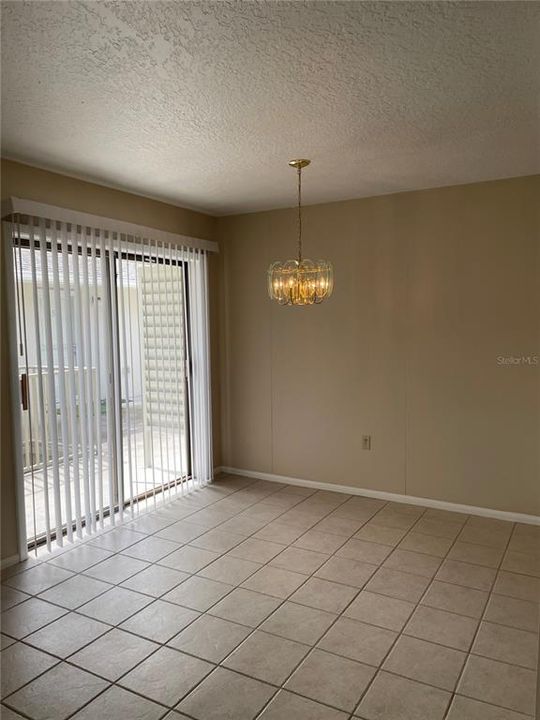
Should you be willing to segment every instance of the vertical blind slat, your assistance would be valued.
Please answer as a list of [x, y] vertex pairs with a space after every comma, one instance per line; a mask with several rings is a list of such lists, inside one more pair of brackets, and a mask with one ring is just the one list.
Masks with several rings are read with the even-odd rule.
[[91, 294], [92, 314], [92, 324], [93, 344], [95, 351], [96, 372], [93, 390], [94, 420], [94, 427], [97, 470], [97, 490], [94, 494], [97, 498], [96, 514], [98, 514], [100, 527], [104, 527], [103, 480], [103, 464], [101, 418], [101, 347], [99, 305], [99, 287], [98, 283], [96, 237], [94, 229], [90, 230], [90, 258], [93, 290]]
[[81, 255], [83, 284], [82, 289], [82, 318], [84, 342], [86, 352], [84, 363], [86, 370], [84, 374], [85, 382], [86, 401], [85, 405], [87, 422], [89, 486], [89, 501], [91, 530], [95, 531], [96, 519], [96, 494], [95, 471], [96, 459], [94, 429], [95, 429], [94, 418], [95, 413], [93, 384], [93, 354], [91, 324], [89, 274], [88, 237], [87, 228], [81, 228]]
[[[51, 445], [53, 492], [56, 532], [56, 540], [59, 545], [63, 545], [61, 496], [60, 489], [57, 420], [55, 382], [52, 331], [52, 321], [50, 301], [49, 273], [46, 242], [45, 223], [41, 219], [39, 228], [40, 232], [40, 241], [41, 263], [43, 294], [43, 304], [47, 365], [47, 406], [48, 426], [50, 431]], [[48, 451], [48, 446], [45, 450], [45, 464]]]
[[[39, 310], [40, 304], [38, 294], [38, 284], [36, 266], [35, 239], [34, 230], [31, 226], [29, 239], [32, 282], [34, 317], [36, 342], [35, 347], [36, 351], [37, 387], [38, 396], [37, 401], [39, 416], [39, 421], [43, 462], [42, 470], [46, 542], [47, 546], [50, 550], [51, 544], [49, 496], [48, 477], [47, 446], [45, 431], [47, 425], [45, 414], [45, 400], [43, 386], [43, 373], [41, 347], [41, 338]], [[29, 432], [29, 439], [32, 456], [34, 451], [33, 445], [34, 441], [32, 429], [32, 419], [30, 415], [33, 403], [29, 402], [28, 416]], [[30, 461], [34, 466], [34, 457]], [[27, 347], [27, 339], [24, 346]], [[29, 383], [29, 373], [27, 375]]]
[[[81, 291], [78, 231], [77, 226], [72, 225], [72, 234], [73, 283], [74, 287], [74, 326], [77, 351], [78, 399], [77, 409], [81, 427], [80, 438], [82, 462], [85, 520], [85, 534], [92, 534], [92, 523], [90, 503], [90, 483], [88, 449], [89, 444], [88, 435], [86, 403], [87, 404], [85, 374], [86, 357], [83, 328], [82, 326], [83, 320], [82, 297]], [[81, 228], [81, 233], [85, 231]]]
[[71, 486], [69, 450], [69, 438], [65, 383], [64, 335], [63, 328], [63, 319], [60, 286], [58, 255], [58, 241], [56, 227], [52, 229], [51, 249], [53, 276], [53, 284], [54, 304], [56, 320], [56, 340], [58, 364], [58, 372], [59, 408], [61, 425], [63, 469], [64, 477], [64, 490], [65, 512], [67, 531], [67, 539], [71, 542], [73, 538], [72, 517]]
[[79, 424], [77, 420], [75, 363], [73, 350], [74, 346], [73, 319], [74, 312], [70, 278], [69, 265], [70, 256], [73, 264], [73, 257], [68, 250], [67, 228], [62, 224], [61, 235], [63, 270], [64, 298], [66, 311], [66, 323], [68, 370], [69, 400], [69, 412], [71, 432], [71, 437], [73, 481], [76, 532], [78, 537], [82, 538], [82, 524], [79, 450]]

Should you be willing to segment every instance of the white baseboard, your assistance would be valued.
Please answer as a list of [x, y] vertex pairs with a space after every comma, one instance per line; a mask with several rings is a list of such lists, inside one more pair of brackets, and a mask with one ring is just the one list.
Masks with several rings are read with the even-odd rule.
[[16, 564], [21, 561], [20, 556], [18, 554], [7, 557], [1, 560], [0, 567], [2, 570], [6, 568]]
[[216, 474], [220, 472], [293, 485], [310, 488], [364, 496], [383, 500], [416, 505], [432, 508], [509, 521], [535, 525], [540, 525], [540, 516], [504, 511], [488, 508], [460, 504], [439, 500], [412, 496], [350, 486], [308, 480], [243, 469], [222, 466], [214, 469]]

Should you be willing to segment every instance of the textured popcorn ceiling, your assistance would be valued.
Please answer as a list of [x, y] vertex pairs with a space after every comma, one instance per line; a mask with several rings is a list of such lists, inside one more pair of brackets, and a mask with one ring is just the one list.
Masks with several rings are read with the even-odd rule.
[[312, 203], [536, 173], [540, 170], [538, 123], [540, 50], [539, 33], [540, 3], [534, 2], [97, 2], [2, 2], [2, 111], [4, 156], [217, 214], [293, 205], [296, 179], [286, 164], [291, 157], [304, 156], [314, 160], [305, 177], [305, 202]]

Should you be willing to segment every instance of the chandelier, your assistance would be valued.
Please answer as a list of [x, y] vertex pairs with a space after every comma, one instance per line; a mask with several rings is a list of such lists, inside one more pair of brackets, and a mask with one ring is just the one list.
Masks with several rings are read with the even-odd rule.
[[290, 166], [297, 169], [298, 185], [298, 216], [297, 220], [298, 232], [298, 250], [297, 259], [291, 259], [284, 262], [278, 261], [271, 264], [268, 270], [268, 290], [270, 298], [277, 301], [281, 305], [307, 305], [318, 304], [330, 296], [333, 290], [333, 266], [329, 261], [323, 260], [313, 261], [302, 256], [302, 218], [301, 195], [301, 177], [302, 169], [310, 164], [310, 160], [302, 159], [289, 161]]

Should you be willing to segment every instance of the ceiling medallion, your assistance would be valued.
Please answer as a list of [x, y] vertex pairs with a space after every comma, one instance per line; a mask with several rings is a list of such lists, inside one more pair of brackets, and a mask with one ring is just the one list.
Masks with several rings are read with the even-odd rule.
[[323, 260], [313, 261], [302, 256], [302, 218], [301, 195], [301, 177], [302, 169], [310, 164], [310, 160], [303, 159], [289, 161], [290, 166], [297, 169], [298, 185], [298, 250], [297, 259], [291, 259], [283, 262], [277, 261], [271, 264], [268, 270], [268, 290], [270, 298], [277, 301], [281, 305], [306, 305], [319, 304], [332, 295], [333, 287], [333, 266], [329, 261]]

